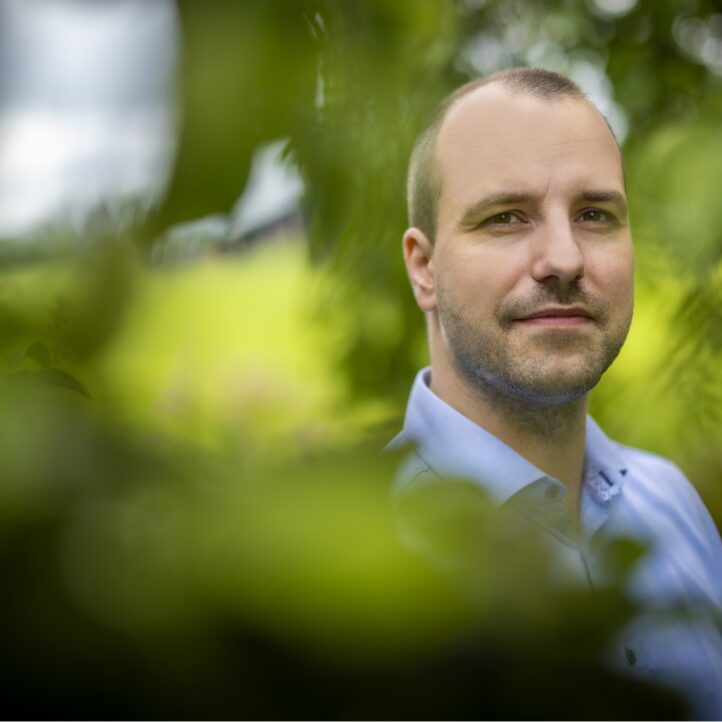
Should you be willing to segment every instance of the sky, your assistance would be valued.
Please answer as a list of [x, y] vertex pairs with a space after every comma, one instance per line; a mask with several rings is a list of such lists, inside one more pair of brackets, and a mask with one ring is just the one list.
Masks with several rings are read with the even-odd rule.
[[176, 137], [176, 123], [172, 97], [179, 42], [177, 13], [173, 0], [0, 0], [0, 238], [20, 236], [58, 219], [79, 220], [100, 202], [141, 195], [148, 203], [162, 194], [171, 169]]

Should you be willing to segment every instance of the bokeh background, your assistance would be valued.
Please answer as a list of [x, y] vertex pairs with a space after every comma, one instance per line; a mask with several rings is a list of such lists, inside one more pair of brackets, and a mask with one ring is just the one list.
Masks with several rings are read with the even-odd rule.
[[[612, 438], [671, 457], [687, 473], [720, 525], [722, 510], [722, 12], [713, 0], [455, 0], [0, 0], [0, 616], [2, 697], [17, 716], [213, 717], [675, 717], [682, 709], [666, 694], [615, 676], [600, 665], [601, 650], [633, 610], [621, 589], [593, 592], [548, 584], [549, 561], [535, 542], [489, 514], [485, 502], [461, 487], [455, 502], [431, 499], [436, 531], [461, 564], [463, 575], [417, 556], [398, 541], [387, 492], [396, 460], [376, 453], [398, 430], [413, 374], [427, 359], [422, 319], [407, 287], [399, 247], [405, 224], [405, 170], [411, 143], [430, 110], [451, 88], [475, 76], [515, 65], [537, 65], [572, 76], [606, 114], [623, 145], [637, 259], [637, 313], [626, 348], [593, 395], [592, 413]], [[619, 551], [620, 579], [640, 551]]]

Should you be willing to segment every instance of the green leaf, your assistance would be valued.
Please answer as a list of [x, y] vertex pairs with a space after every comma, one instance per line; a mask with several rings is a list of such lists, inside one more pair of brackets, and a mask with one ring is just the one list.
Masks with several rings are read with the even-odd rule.
[[18, 371], [11, 376], [14, 380], [26, 382], [52, 385], [61, 387], [79, 394], [88, 398], [92, 398], [91, 394], [85, 386], [77, 379], [67, 372], [59, 369], [51, 368], [46, 368], [35, 371]]
[[50, 353], [46, 345], [41, 342], [34, 342], [25, 352], [25, 357], [36, 361], [42, 368], [47, 369], [50, 365]]

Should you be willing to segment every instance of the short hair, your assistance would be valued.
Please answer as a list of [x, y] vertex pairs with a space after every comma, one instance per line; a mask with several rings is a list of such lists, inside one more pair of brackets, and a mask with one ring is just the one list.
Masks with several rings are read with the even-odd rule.
[[441, 192], [441, 180], [435, 161], [435, 150], [438, 133], [450, 109], [461, 99], [481, 87], [492, 84], [499, 84], [518, 94], [525, 94], [554, 101], [568, 98], [586, 100], [586, 96], [576, 83], [554, 72], [538, 68], [518, 67], [497, 72], [471, 81], [459, 87], [441, 101], [434, 112], [430, 121], [418, 136], [413, 147], [407, 177], [407, 201], [410, 226], [417, 227], [433, 242], [435, 238], [437, 219], [437, 207]]

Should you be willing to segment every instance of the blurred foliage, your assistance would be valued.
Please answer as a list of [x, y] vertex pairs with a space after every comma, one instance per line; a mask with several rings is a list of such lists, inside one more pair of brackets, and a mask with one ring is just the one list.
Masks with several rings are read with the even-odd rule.
[[[32, 395], [11, 384], [1, 388], [3, 473], [0, 573], [6, 582], [0, 602], [3, 652], [0, 656], [4, 707], [16, 716], [265, 718], [553, 717], [570, 708], [570, 692], [560, 679], [574, 685], [573, 710], [593, 719], [626, 715], [677, 718], [683, 710], [672, 697], [609, 672], [599, 661], [611, 636], [634, 610], [615, 588], [594, 591], [567, 584], [544, 584], [550, 561], [537, 536], [524, 534], [517, 516], [498, 518], [483, 498], [476, 499], [469, 536], [455, 534], [454, 550], [472, 566], [452, 576], [409, 552], [397, 539], [389, 508], [387, 482], [397, 459], [377, 455], [375, 446], [322, 457], [295, 468], [248, 464], [241, 470], [190, 448], [141, 440], [105, 420], [101, 422], [86, 401], [39, 386]], [[436, 499], [415, 501], [419, 518], [435, 517]], [[34, 426], [33, 439], [10, 430]], [[479, 695], [479, 680], [492, 682]], [[442, 521], [458, 529], [452, 514]], [[512, 567], [507, 557], [510, 542], [514, 551]]]
[[[722, 31], [714, 2], [701, 0], [639, 1], [616, 15], [611, 1], [469, 0], [457, 2], [279, 0], [180, 2], [184, 52], [178, 86], [181, 126], [179, 153], [168, 196], [152, 218], [122, 237], [83, 239], [81, 252], [21, 265], [17, 249], [3, 249], [0, 294], [0, 596], [4, 703], [18, 716], [157, 717], [676, 718], [684, 710], [664, 693], [612, 674], [601, 662], [602, 651], [635, 610], [619, 589], [639, 551], [623, 544], [610, 552], [619, 584], [595, 592], [556, 581], [548, 549], [514, 519], [492, 515], [487, 500], [465, 486], [430, 490], [411, 503], [416, 532], [389, 510], [388, 487], [396, 460], [376, 454], [397, 428], [412, 375], [425, 358], [423, 325], [405, 280], [399, 246], [405, 223], [405, 168], [412, 140], [438, 98], [473, 75], [516, 64], [537, 64], [605, 84], [626, 127], [625, 154], [638, 261], [637, 313], [629, 343], [593, 397], [593, 413], [613, 438], [672, 456], [696, 483], [718, 521], [722, 520], [722, 240], [722, 217], [716, 200], [722, 132]], [[307, 240], [280, 238], [239, 255], [172, 269], [149, 267], [139, 252], [172, 224], [230, 210], [242, 189], [257, 145], [280, 137], [304, 178]], [[433, 545], [420, 556], [398, 541], [397, 525]]]

